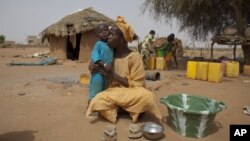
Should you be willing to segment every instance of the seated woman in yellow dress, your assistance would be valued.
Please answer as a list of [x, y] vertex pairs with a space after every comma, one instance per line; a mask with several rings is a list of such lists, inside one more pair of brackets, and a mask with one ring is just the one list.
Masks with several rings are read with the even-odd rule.
[[131, 117], [133, 122], [137, 121], [140, 114], [146, 112], [150, 112], [154, 115], [159, 119], [163, 119], [161, 113], [159, 109], [157, 99], [154, 93], [144, 88], [145, 84], [145, 76], [143, 63], [141, 57], [139, 53], [131, 51], [128, 47], [128, 42], [133, 41], [135, 33], [130, 25], [125, 21], [124, 17], [118, 16], [117, 20], [115, 25], [111, 27], [109, 36], [108, 41], [108, 45], [115, 49], [114, 54], [114, 58], [113, 71], [109, 72], [98, 68], [98, 66], [92, 63], [88, 66], [91, 71], [98, 71], [104, 75], [109, 77], [113, 81], [110, 84], [108, 89], [99, 93], [94, 97], [90, 103], [86, 114], [89, 118], [93, 112], [98, 112], [102, 116], [111, 122], [116, 124], [117, 116], [117, 110], [120, 108], [128, 112]]

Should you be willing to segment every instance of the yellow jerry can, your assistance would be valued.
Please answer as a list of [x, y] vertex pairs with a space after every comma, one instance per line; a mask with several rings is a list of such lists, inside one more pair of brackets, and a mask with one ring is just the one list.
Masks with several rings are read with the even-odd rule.
[[250, 76], [250, 65], [244, 65], [243, 70], [243, 74], [246, 76]]
[[226, 76], [229, 77], [239, 77], [239, 62], [235, 61], [229, 61], [231, 62], [227, 62], [226, 65]]
[[188, 61], [187, 64], [187, 74], [186, 72], [187, 78], [193, 79], [196, 79], [197, 67], [197, 62], [195, 61]]
[[80, 84], [82, 84], [89, 85], [90, 80], [90, 76], [86, 74], [81, 74], [80, 79]]
[[164, 70], [165, 68], [165, 61], [163, 57], [156, 57], [156, 66], [155, 66], [157, 70]]
[[214, 82], [218, 83], [222, 81], [222, 77], [223, 73], [221, 67], [221, 63], [208, 63], [208, 81], [213, 82]]
[[205, 80], [206, 81], [208, 77], [208, 62], [197, 62], [197, 67], [196, 78], [200, 80]]
[[155, 64], [156, 60], [155, 57], [149, 57], [147, 67], [147, 69], [152, 70], [156, 69], [155, 68]]

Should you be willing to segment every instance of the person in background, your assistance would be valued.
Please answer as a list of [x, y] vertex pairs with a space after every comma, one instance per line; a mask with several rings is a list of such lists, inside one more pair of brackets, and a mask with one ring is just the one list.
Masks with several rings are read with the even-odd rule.
[[163, 48], [165, 48], [165, 55], [164, 59], [165, 58], [166, 65], [170, 71], [170, 68], [171, 70], [173, 66], [172, 65], [172, 58], [174, 58], [173, 55], [174, 57], [173, 52], [174, 54], [173, 49], [174, 44], [173, 43], [175, 36], [172, 32], [169, 36], [168, 34], [167, 41], [164, 45], [163, 43]]
[[174, 38], [172, 50], [173, 60], [174, 58], [175, 67], [178, 68], [177, 55], [177, 50], [179, 46], [179, 42], [178, 44], [179, 40], [176, 38]]
[[151, 45], [155, 40], [155, 32], [154, 30], [150, 30], [149, 34], [146, 36], [145, 37], [142, 43], [140, 53], [143, 60], [145, 70], [147, 67], [147, 60], [149, 59], [150, 53], [151, 52], [153, 52], [153, 50], [151, 46]]
[[[113, 68], [110, 72], [105, 70], [99, 69], [99, 66], [93, 63], [90, 63], [89, 68], [92, 72], [98, 71], [104, 75], [109, 77], [111, 81], [108, 89], [97, 94], [91, 101], [87, 110], [86, 115], [88, 118], [92, 119], [93, 116], [100, 115], [111, 122], [116, 124], [117, 118], [117, 110], [122, 109], [128, 112], [132, 118], [133, 123], [137, 121], [140, 114], [145, 112], [149, 112], [156, 116], [159, 120], [163, 119], [157, 102], [156, 95], [150, 91], [145, 88], [145, 74], [142, 60], [140, 55], [138, 52], [134, 52], [128, 48], [128, 43], [134, 40], [135, 34], [132, 27], [125, 21], [124, 17], [118, 16], [116, 22], [116, 24], [112, 26], [110, 30], [110, 34], [108, 40], [108, 45], [114, 49], [114, 61]], [[100, 113], [98, 114], [92, 114], [94, 113]]]
[[[99, 66], [99, 68], [109, 72], [112, 68], [113, 58], [113, 49], [111, 48], [107, 45], [107, 41], [109, 34], [109, 28], [107, 24], [102, 23], [102, 24], [97, 25], [97, 26], [95, 29], [96, 34], [99, 39], [95, 44], [91, 55], [91, 61], [95, 64]], [[108, 78], [98, 72], [91, 72], [91, 78], [89, 87], [89, 91], [88, 104], [94, 96], [95, 97], [98, 93], [108, 88]]]

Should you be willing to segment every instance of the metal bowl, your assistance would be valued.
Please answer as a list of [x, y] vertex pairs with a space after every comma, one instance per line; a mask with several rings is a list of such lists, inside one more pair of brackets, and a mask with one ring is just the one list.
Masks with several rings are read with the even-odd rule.
[[155, 123], [149, 122], [150, 123], [146, 123], [142, 125], [142, 129], [144, 137], [151, 140], [155, 140], [159, 139], [163, 137], [163, 133], [164, 129], [163, 126], [160, 125]]

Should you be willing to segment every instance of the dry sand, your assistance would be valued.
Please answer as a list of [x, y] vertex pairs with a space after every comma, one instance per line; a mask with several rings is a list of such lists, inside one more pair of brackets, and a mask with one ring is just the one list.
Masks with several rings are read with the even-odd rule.
[[[89, 63], [80, 63], [69, 61], [65, 61], [62, 65], [40, 66], [7, 66], [12, 60], [21, 61], [33, 61], [37, 58], [21, 58], [12, 56], [19, 55], [30, 54], [42, 51], [48, 50], [48, 48], [26, 48], [25, 50], [18, 48], [0, 48], [0, 137], [0, 141], [100, 141], [103, 130], [110, 123], [104, 119], [101, 119], [96, 122], [92, 123], [87, 119], [84, 112], [87, 104], [88, 86], [79, 84], [78, 82], [79, 78], [82, 73], [89, 73], [87, 67]], [[172, 70], [170, 71], [160, 71], [161, 75], [161, 80], [156, 82], [147, 82], [148, 87], [157, 87], [157, 90], [153, 90], [159, 100], [161, 96], [166, 96], [175, 93], [189, 93], [195, 95], [206, 96], [226, 103], [227, 109], [217, 114], [212, 131], [208, 136], [198, 140], [205, 141], [229, 141], [229, 124], [250, 124], [250, 116], [244, 115], [242, 108], [246, 105], [250, 105], [250, 83], [243, 83], [243, 80], [250, 80], [250, 77], [240, 75], [240, 78], [230, 78], [224, 77], [222, 83], [215, 83], [204, 81], [187, 79], [185, 75], [185, 70]], [[130, 141], [127, 137], [128, 130], [128, 126], [131, 122], [130, 118], [126, 113], [118, 117], [117, 127], [118, 141]], [[197, 141], [197, 139], [190, 138], [182, 136], [174, 132], [168, 124], [164, 124], [165, 132], [164, 130], [165, 138], [161, 139], [171, 141], [175, 140], [182, 141]], [[140, 118], [139, 123], [157, 120], [151, 115], [147, 113]], [[168, 117], [168, 113], [165, 105], [159, 104], [164, 117]], [[144, 137], [137, 140], [142, 141], [146, 140]]]

